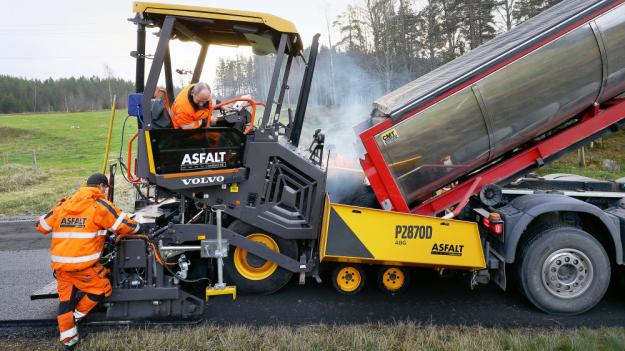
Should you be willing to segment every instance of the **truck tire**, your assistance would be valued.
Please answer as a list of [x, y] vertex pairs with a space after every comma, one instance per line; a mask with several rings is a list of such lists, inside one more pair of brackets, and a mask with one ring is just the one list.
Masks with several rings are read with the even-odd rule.
[[562, 315], [573, 315], [582, 313], [594, 307], [603, 297], [610, 283], [610, 261], [602, 245], [592, 236], [580, 228], [562, 225], [539, 229], [533, 232], [529, 241], [522, 246], [519, 253], [519, 266], [517, 266], [517, 282], [523, 294], [538, 308], [548, 313]]
[[[245, 250], [237, 247], [231, 247], [227, 258], [224, 259], [224, 275], [225, 283], [230, 284], [234, 284], [239, 292], [243, 294], [270, 294], [276, 292], [287, 284], [294, 274], [278, 266], [274, 263], [263, 259], [249, 253]], [[229, 227], [229, 229], [249, 239], [260, 243], [275, 251], [295, 259], [297, 258], [297, 243], [292, 240], [287, 240], [265, 232], [255, 227], [240, 221], [236, 220]]]

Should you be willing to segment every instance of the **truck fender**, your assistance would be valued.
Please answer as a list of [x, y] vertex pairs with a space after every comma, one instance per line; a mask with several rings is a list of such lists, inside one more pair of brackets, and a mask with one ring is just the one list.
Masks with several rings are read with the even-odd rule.
[[620, 235], [620, 229], [617, 218], [611, 216], [596, 206], [568, 196], [557, 194], [531, 194], [517, 197], [509, 205], [519, 212], [515, 215], [510, 217], [510, 222], [507, 219], [504, 246], [506, 263], [512, 263], [514, 262], [519, 241], [524, 234], [529, 224], [538, 216], [547, 213], [564, 211], [571, 212], [586, 213], [595, 217], [603, 223], [609, 232], [614, 244], [617, 264], [623, 264], [623, 250]]

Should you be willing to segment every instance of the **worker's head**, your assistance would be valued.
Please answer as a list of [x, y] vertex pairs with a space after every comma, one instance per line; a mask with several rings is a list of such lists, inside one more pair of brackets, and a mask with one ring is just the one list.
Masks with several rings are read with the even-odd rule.
[[211, 91], [210, 87], [207, 83], [201, 82], [199, 82], [193, 87], [192, 96], [195, 104], [199, 105], [203, 105], [210, 101], [211, 95]]
[[87, 178], [87, 187], [95, 187], [99, 189], [103, 194], [109, 186], [108, 180], [106, 176], [103, 174], [99, 173], [95, 173], [93, 174]]

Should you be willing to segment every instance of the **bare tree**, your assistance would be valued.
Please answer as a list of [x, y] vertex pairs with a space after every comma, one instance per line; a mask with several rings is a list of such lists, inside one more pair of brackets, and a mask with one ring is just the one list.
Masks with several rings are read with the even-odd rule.
[[366, 0], [366, 8], [368, 19], [368, 24], [371, 30], [373, 38], [373, 54], [378, 72], [382, 75], [386, 92], [391, 91], [393, 74], [395, 67], [395, 57], [393, 52], [394, 46], [392, 31], [392, 19], [395, 12], [394, 10], [395, 0]]
[[515, 23], [514, 20], [513, 13], [517, 0], [501, 0], [497, 2], [496, 10], [497, 14], [498, 14], [505, 24], [505, 30], [507, 31], [511, 30]]

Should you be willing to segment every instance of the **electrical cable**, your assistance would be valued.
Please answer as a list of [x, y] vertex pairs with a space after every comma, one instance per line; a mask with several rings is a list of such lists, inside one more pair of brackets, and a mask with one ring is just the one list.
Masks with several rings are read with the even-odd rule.
[[143, 200], [149, 201], [149, 198], [144, 195], [137, 184], [129, 180], [126, 175], [128, 169], [127, 165], [123, 162], [123, 154], [124, 140], [126, 123], [131, 116], [127, 115], [122, 125], [122, 128], [120, 144], [120, 150], [118, 156], [118, 162], [122, 170], [121, 174], [126, 181], [132, 185]]

